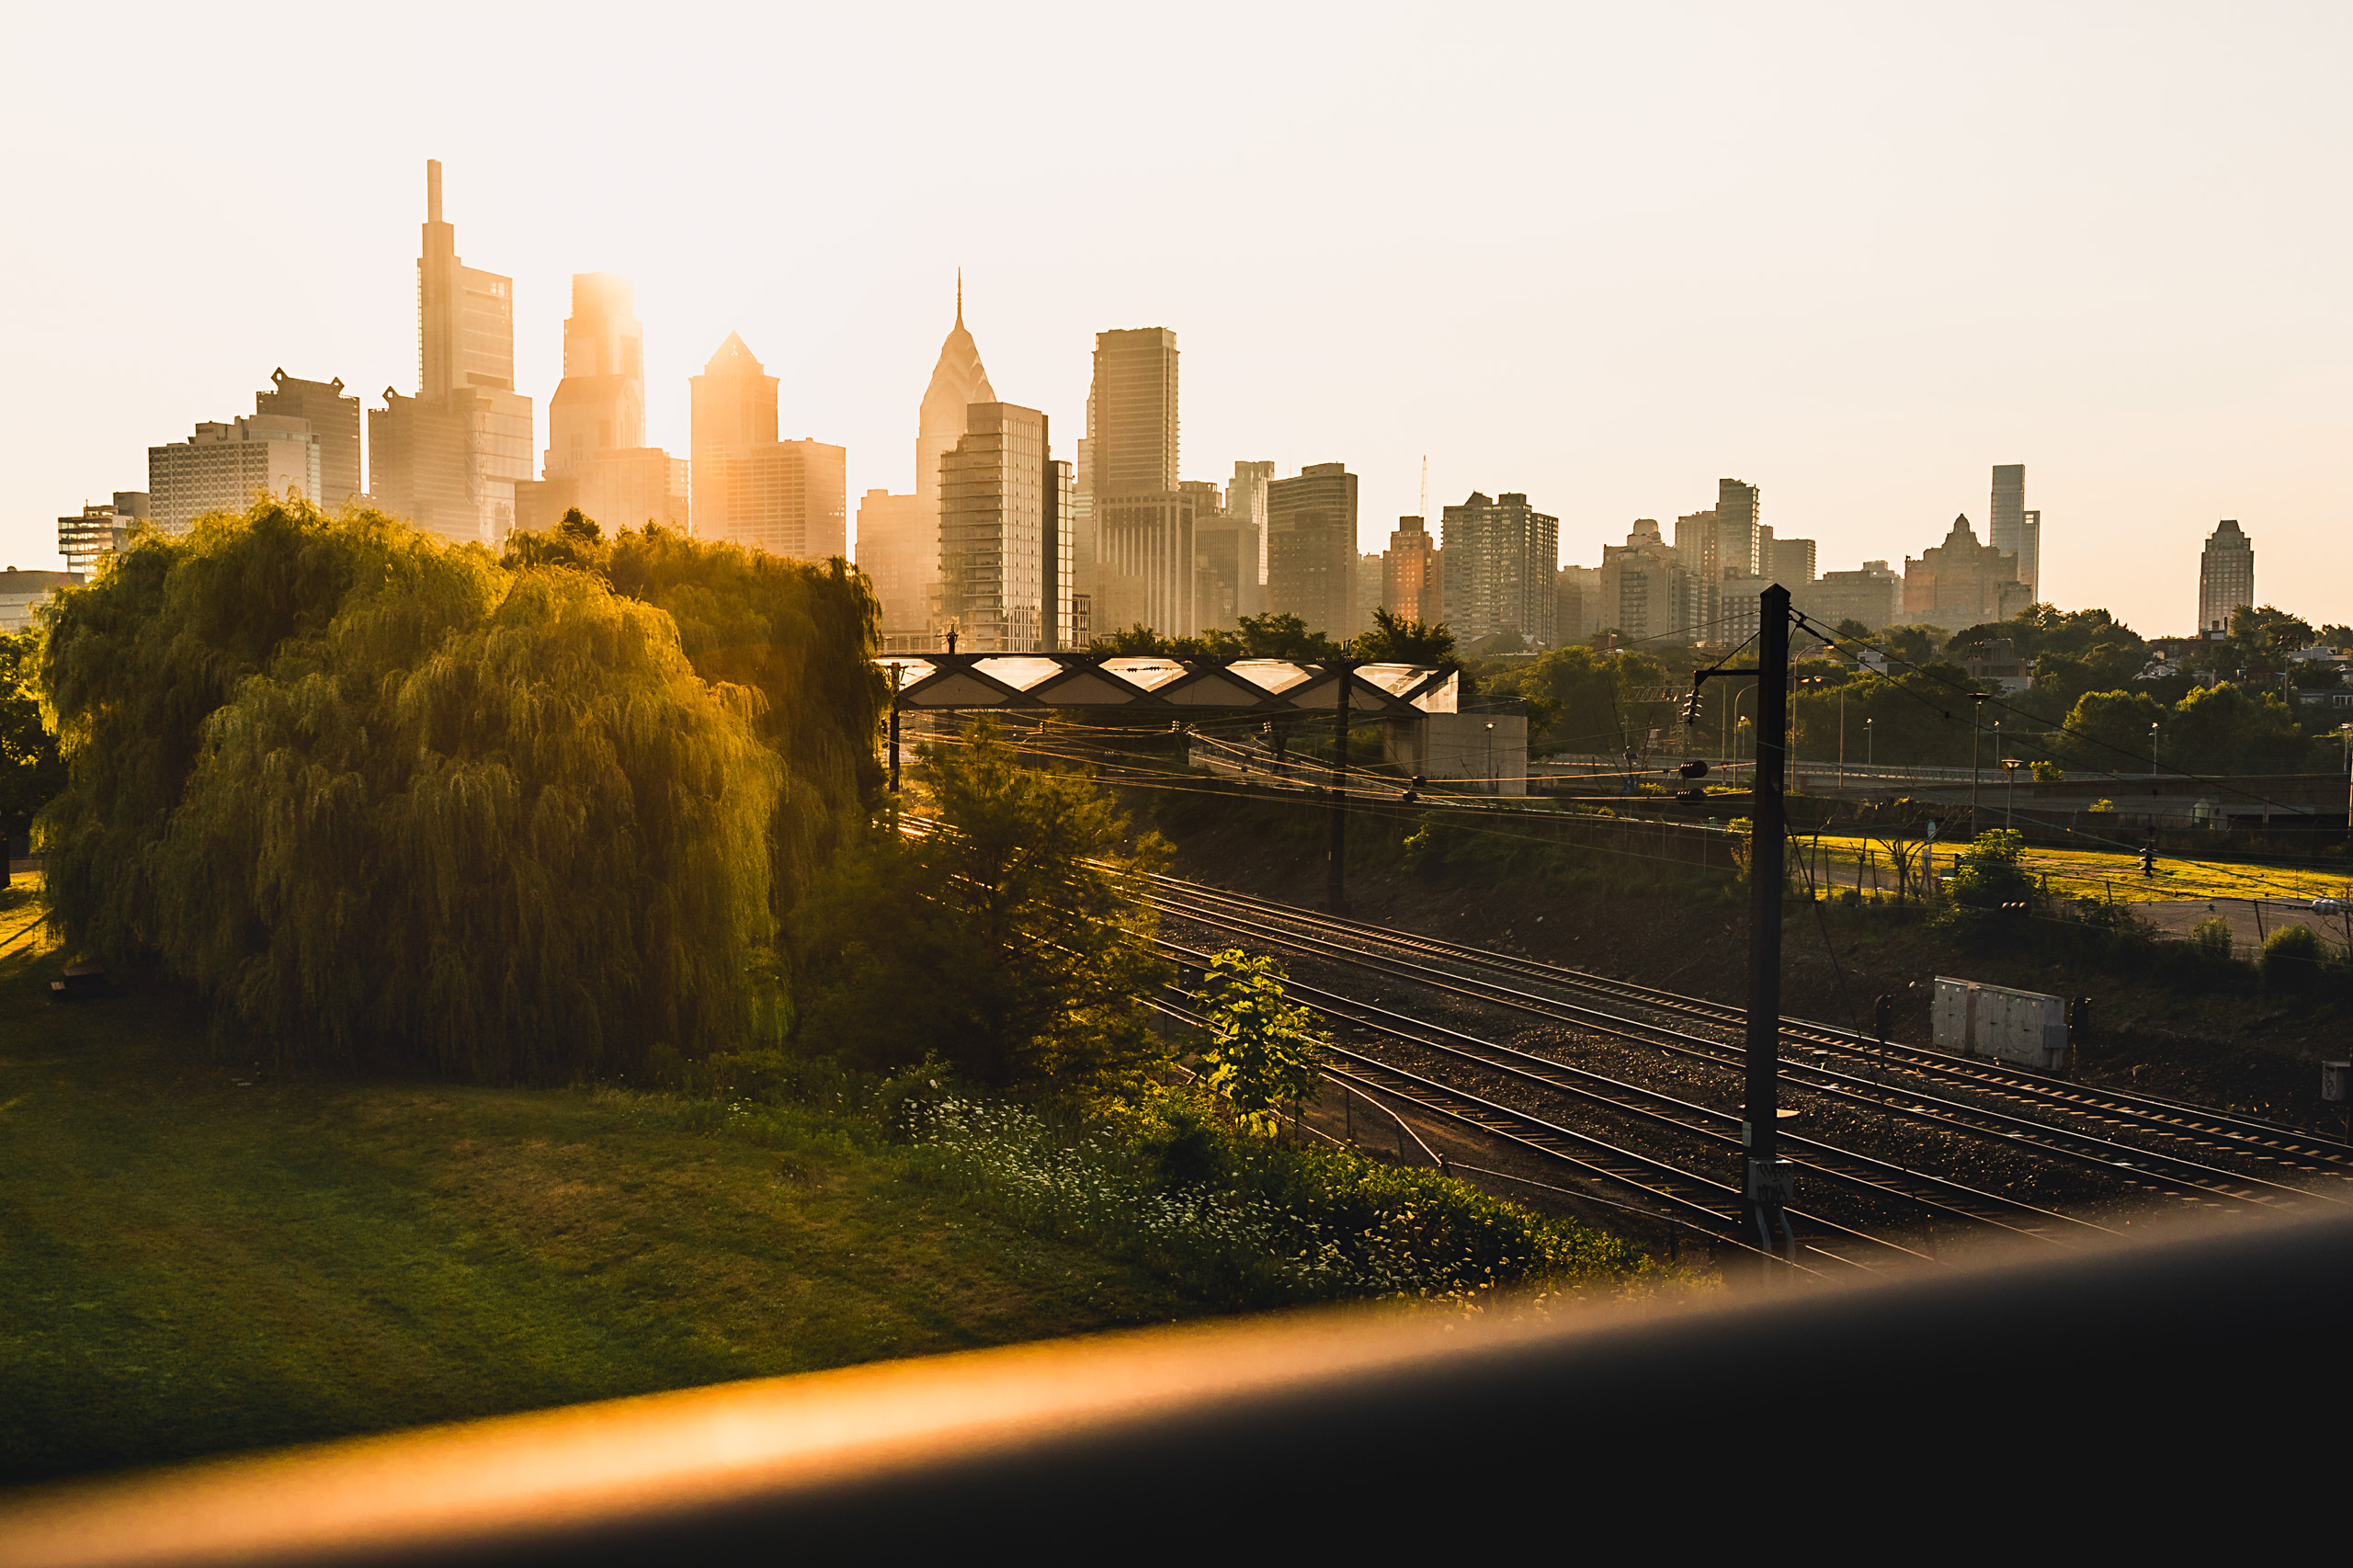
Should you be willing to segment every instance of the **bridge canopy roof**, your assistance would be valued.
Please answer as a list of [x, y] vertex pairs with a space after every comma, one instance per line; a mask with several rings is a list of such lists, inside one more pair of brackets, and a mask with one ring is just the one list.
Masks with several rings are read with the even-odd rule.
[[884, 655], [877, 663], [897, 673], [902, 710], [1126, 709], [1170, 711], [1323, 712], [1334, 710], [1345, 678], [1351, 712], [1368, 717], [1412, 718], [1456, 711], [1458, 679], [1456, 666], [1333, 660], [1222, 659], [1082, 653], [929, 653]]

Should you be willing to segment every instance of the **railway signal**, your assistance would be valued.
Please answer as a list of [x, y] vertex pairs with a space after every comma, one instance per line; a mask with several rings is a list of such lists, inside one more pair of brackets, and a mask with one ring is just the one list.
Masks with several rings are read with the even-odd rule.
[[1705, 801], [1705, 789], [1695, 782], [1709, 773], [1709, 765], [1702, 760], [1693, 759], [1680, 766], [1677, 771], [1681, 778], [1693, 783], [1691, 788], [1678, 793], [1676, 799], [1688, 803], [1699, 803]]
[[2155, 861], [2156, 858], [2154, 845], [2143, 848], [2140, 853], [2141, 873], [2143, 877], [2153, 877], [2156, 874]]
[[1699, 725], [1701, 705], [1701, 694], [1696, 686], [1684, 700], [1682, 707], [1682, 717], [1687, 727], [1695, 728]]

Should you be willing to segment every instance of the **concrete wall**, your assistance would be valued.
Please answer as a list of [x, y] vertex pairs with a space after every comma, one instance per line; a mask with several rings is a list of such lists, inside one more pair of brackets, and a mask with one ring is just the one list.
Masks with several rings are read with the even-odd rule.
[[1420, 775], [1434, 785], [1471, 788], [1475, 792], [1516, 796], [1528, 794], [1527, 718], [1523, 715], [1466, 713], [1434, 713], [1417, 720], [1393, 720], [1383, 722], [1384, 759], [1410, 775]]

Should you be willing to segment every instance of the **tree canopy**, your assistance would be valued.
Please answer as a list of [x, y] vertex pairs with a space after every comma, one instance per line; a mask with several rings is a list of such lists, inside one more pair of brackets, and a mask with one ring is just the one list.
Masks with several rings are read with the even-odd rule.
[[[243, 516], [212, 515], [181, 536], [142, 533], [101, 578], [45, 606], [44, 693], [69, 779], [40, 822], [54, 914], [69, 945], [124, 968], [153, 967], [193, 982], [258, 1050], [278, 1059], [384, 1065], [498, 1082], [634, 1073], [742, 1040], [796, 858], [774, 841], [858, 812], [856, 752], [870, 745], [879, 702], [833, 673], [864, 665], [872, 597], [839, 569], [775, 562], [648, 530], [608, 545], [590, 524], [520, 538], [504, 562], [364, 510], [329, 517], [304, 504], [262, 501]], [[769, 694], [798, 679], [817, 688], [784, 709]], [[683, 646], [682, 624], [697, 624], [708, 675]]]

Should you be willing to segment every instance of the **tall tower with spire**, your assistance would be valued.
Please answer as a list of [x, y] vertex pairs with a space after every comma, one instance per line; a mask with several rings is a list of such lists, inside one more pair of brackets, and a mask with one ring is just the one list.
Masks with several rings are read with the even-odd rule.
[[972, 403], [997, 402], [976, 346], [963, 320], [961, 267], [956, 285], [954, 323], [944, 342], [919, 408], [915, 494], [936, 522], [939, 490], [939, 461], [943, 454], [953, 449], [969, 427], [968, 410]]
[[456, 249], [454, 227], [443, 219], [441, 165], [426, 161], [426, 207], [418, 267], [419, 371], [416, 396], [404, 399], [387, 387], [385, 409], [369, 411], [369, 490], [381, 506], [455, 540], [498, 543], [513, 526], [517, 483], [529, 480], [533, 429], [532, 401], [514, 391], [512, 278], [463, 266]]

